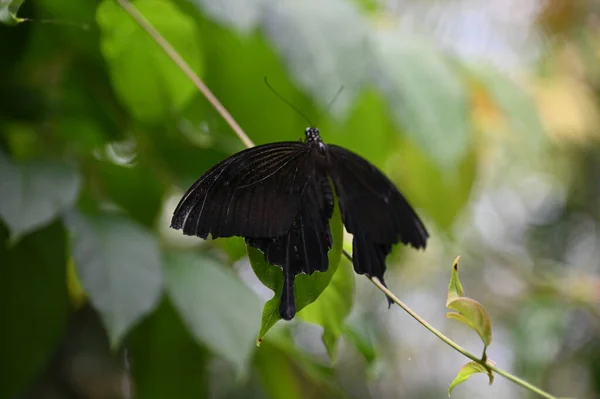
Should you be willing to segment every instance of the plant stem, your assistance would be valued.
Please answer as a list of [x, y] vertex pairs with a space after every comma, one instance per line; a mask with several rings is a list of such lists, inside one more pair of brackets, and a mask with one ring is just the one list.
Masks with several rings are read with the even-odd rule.
[[189, 65], [173, 47], [145, 18], [128, 0], [117, 0], [119, 4], [135, 21], [161, 48], [167, 55], [194, 84], [237, 135], [246, 147], [253, 147], [254, 143], [252, 141], [227, 110], [204, 83], [195, 73]]
[[[449, 346], [466, 357], [477, 363], [515, 383], [539, 395], [544, 398], [551, 399], [558, 399], [558, 398], [515, 376], [506, 371], [496, 367], [493, 362], [480, 358], [469, 352], [446, 336], [421, 317], [408, 306], [404, 303], [396, 296], [375, 277], [371, 277], [370, 280], [375, 286], [389, 297], [407, 313], [428, 330]], [[344, 250], [343, 253], [352, 262], [352, 256]]]
[[[232, 116], [171, 45], [137, 10], [128, 0], [116, 0], [120, 5], [155, 41], [172, 60], [189, 78], [229, 125], [248, 148], [254, 146], [254, 144], [235, 120]], [[405, 304], [390, 291], [376, 278], [370, 278], [373, 284], [388, 296], [405, 311], [427, 329], [448, 345], [466, 357], [478, 363], [517, 384], [547, 399], [558, 399], [525, 381], [503, 370], [496, 367], [492, 362], [478, 358], [447, 337], [422, 318]], [[352, 256], [344, 250], [343, 253], [352, 262]]]

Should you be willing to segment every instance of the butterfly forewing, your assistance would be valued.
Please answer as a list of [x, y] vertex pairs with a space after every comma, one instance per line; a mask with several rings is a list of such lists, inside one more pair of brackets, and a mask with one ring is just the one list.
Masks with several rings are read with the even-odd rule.
[[381, 172], [377, 168], [361, 157], [343, 148], [333, 145], [328, 145], [331, 162], [331, 175], [339, 201], [343, 221], [346, 228], [352, 234], [362, 231], [369, 240], [381, 244], [394, 244], [400, 241], [418, 248], [425, 247], [428, 234], [421, 220], [392, 182]]
[[308, 148], [300, 142], [283, 142], [254, 147], [231, 156], [209, 170], [188, 190], [176, 208], [171, 223], [171, 227], [183, 230], [185, 235], [196, 235], [205, 239], [210, 232], [215, 238], [233, 236], [275, 237], [285, 234], [289, 229], [300, 209], [300, 194], [309, 176], [299, 167], [307, 162]]

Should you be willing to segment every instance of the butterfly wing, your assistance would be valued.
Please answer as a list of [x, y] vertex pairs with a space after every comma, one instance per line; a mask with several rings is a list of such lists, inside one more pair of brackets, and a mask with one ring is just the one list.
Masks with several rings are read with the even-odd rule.
[[277, 237], [287, 233], [300, 210], [300, 195], [310, 177], [303, 171], [307, 168], [309, 149], [305, 144], [296, 142], [280, 142], [253, 147], [235, 154], [216, 165], [208, 171], [189, 188], [175, 209], [171, 222], [171, 228], [182, 229], [184, 234], [197, 236], [206, 239], [210, 232], [213, 238], [234, 236], [255, 237]]
[[345, 227], [353, 236], [353, 262], [356, 273], [376, 277], [382, 281], [385, 270], [385, 258], [391, 251], [392, 245], [399, 242], [418, 248], [424, 248], [429, 234], [417, 214], [391, 181], [373, 165], [358, 155], [338, 146], [328, 145], [330, 161], [330, 172], [339, 200], [340, 209]]
[[302, 200], [301, 210], [294, 221], [290, 230], [281, 237], [273, 238], [247, 238], [246, 242], [264, 253], [265, 259], [268, 263], [282, 267], [283, 271], [283, 284], [279, 307], [280, 316], [287, 321], [295, 316], [294, 281], [295, 277], [301, 273], [311, 274], [315, 271], [326, 271], [328, 267], [328, 252], [332, 245], [332, 239], [329, 227], [329, 219], [331, 215], [332, 198], [329, 183], [326, 176], [319, 172], [315, 171], [315, 175], [309, 180], [301, 196]]

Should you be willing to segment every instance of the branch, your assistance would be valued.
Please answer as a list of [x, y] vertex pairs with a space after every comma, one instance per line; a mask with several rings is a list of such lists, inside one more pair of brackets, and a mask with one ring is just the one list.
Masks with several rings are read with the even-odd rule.
[[[223, 118], [237, 135], [247, 148], [255, 145], [226, 109], [177, 52], [170, 44], [137, 10], [128, 0], [117, 0], [119, 4], [148, 34], [163, 50], [172, 60], [189, 78]], [[422, 318], [405, 304], [390, 291], [376, 278], [370, 278], [374, 285], [383, 292], [412, 317], [440, 339], [455, 350], [473, 361], [478, 363], [517, 384], [547, 399], [558, 399], [525, 381], [505, 371], [494, 366], [490, 361], [478, 358], [447, 337]], [[343, 250], [344, 255], [352, 262], [352, 256]]]
[[117, 0], [119, 4], [135, 21], [141, 28], [145, 30], [148, 34], [161, 48], [166, 54], [181, 70], [195, 85], [198, 89], [211, 104], [237, 135], [246, 147], [252, 147], [255, 145], [227, 110], [181, 56], [173, 47], [145, 18], [128, 0]]
[[[449, 346], [466, 357], [490, 370], [491, 370], [513, 382], [539, 395], [544, 398], [551, 399], [558, 399], [558, 398], [515, 376], [506, 371], [496, 367], [493, 362], [486, 359], [482, 359], [471, 353], [453, 341], [431, 325], [397, 297], [375, 277], [368, 277], [371, 282], [380, 290], [384, 293], [395, 303], [399, 306], [407, 313], [428, 330]], [[348, 252], [343, 250], [345, 257], [352, 261], [352, 257]]]

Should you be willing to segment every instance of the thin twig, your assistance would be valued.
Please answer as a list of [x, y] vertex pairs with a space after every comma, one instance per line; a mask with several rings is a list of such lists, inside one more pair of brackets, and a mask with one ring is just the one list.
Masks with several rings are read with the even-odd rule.
[[[444, 342], [458, 352], [475, 362], [491, 370], [517, 384], [547, 399], [559, 399], [529, 383], [503, 370], [498, 368], [489, 360], [480, 358], [465, 349], [453, 341], [438, 330], [421, 317], [397, 297], [375, 277], [368, 278], [377, 288], [383, 292], [395, 303], [418, 322]], [[352, 257], [345, 249], [342, 253], [352, 262]]]
[[[193, 71], [177, 52], [157, 30], [132, 6], [128, 0], [117, 0], [121, 7], [146, 31], [174, 62], [188, 77], [221, 115], [247, 147], [253, 147], [253, 143], [234, 119], [208, 88]], [[521, 386], [534, 392], [547, 399], [558, 399], [523, 380], [503, 370], [497, 368], [489, 361], [483, 360], [472, 354], [450, 339], [436, 329], [406, 305], [390, 291], [376, 278], [370, 278], [373, 284], [392, 299], [399, 306], [427, 329], [451, 347], [468, 358], [476, 362]], [[352, 262], [352, 256], [344, 250], [343, 253]]]
[[196, 86], [199, 90], [223, 118], [244, 144], [247, 148], [255, 145], [227, 110], [181, 56], [166, 39], [162, 36], [128, 0], [117, 0], [119, 4], [136, 22], [139, 26], [145, 30], [148, 34], [162, 49], [167, 55]]

